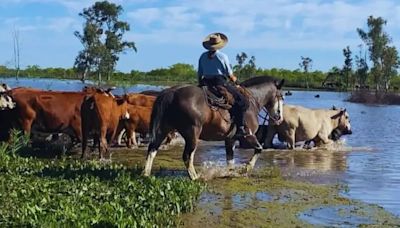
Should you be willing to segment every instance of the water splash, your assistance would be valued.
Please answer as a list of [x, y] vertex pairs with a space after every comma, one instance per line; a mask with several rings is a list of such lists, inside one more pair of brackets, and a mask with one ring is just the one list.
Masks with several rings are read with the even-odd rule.
[[217, 161], [219, 162], [209, 161], [204, 161], [200, 169], [200, 175], [202, 179], [206, 180], [210, 180], [215, 178], [234, 177], [238, 177], [247, 176], [247, 169], [246, 164], [233, 164], [228, 167], [225, 162]]

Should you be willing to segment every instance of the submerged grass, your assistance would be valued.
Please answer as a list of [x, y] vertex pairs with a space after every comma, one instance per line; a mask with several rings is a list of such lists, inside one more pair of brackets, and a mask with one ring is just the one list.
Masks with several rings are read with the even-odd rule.
[[140, 176], [141, 168], [135, 167], [129, 169], [123, 165], [107, 163], [102, 163], [95, 161], [84, 162], [66, 159], [56, 160], [40, 160], [36, 158], [25, 158], [17, 155], [22, 151], [27, 149], [27, 139], [15, 133], [9, 143], [0, 144], [0, 226], [5, 226], [78, 227], [99, 226], [143, 227], [158, 226], [163, 227], [176, 225], [176, 215], [193, 210], [196, 201], [204, 187], [202, 183], [191, 181], [185, 178], [174, 178], [170, 177], [158, 178], [153, 177], [147, 178]]

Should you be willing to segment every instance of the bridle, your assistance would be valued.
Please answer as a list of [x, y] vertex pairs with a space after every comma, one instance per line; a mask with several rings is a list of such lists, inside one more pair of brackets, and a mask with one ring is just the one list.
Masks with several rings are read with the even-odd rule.
[[[261, 125], [265, 125], [266, 122], [271, 118], [268, 111], [267, 107], [262, 105], [256, 100], [252, 94], [252, 93], [249, 92], [251, 100], [250, 98], [250, 101], [256, 106], [259, 111], [257, 115], [259, 115], [257, 116], [263, 120], [263, 124]], [[277, 92], [275, 96], [276, 100], [277, 98], [278, 102], [280, 102], [284, 100], [284, 98], [282, 94]], [[265, 115], [264, 116], [260, 114], [260, 111], [264, 111], [265, 113]]]

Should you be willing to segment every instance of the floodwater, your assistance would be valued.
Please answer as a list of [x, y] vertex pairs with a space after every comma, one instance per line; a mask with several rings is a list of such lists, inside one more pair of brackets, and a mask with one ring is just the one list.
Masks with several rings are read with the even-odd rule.
[[[308, 150], [297, 149], [293, 151], [285, 150], [264, 150], [257, 163], [255, 171], [268, 167], [279, 167], [281, 175], [286, 179], [302, 182], [309, 182], [321, 185], [338, 185], [345, 186], [339, 190], [339, 196], [367, 204], [379, 205], [396, 217], [400, 217], [400, 106], [373, 106], [346, 102], [347, 93], [312, 91], [292, 91], [293, 95], [285, 98], [285, 103], [305, 106], [311, 108], [329, 108], [333, 106], [346, 108], [350, 116], [353, 134], [343, 137], [334, 147], [326, 149]], [[235, 210], [255, 209], [268, 214], [266, 205], [272, 200], [283, 204], [291, 200], [293, 196], [304, 194], [304, 192], [290, 189], [280, 196], [264, 191], [243, 192], [237, 193], [206, 192], [200, 197], [199, 210], [213, 210], [205, 217], [210, 219], [215, 214], [220, 216], [224, 211]], [[327, 226], [345, 225], [356, 226], [362, 224], [373, 224], [373, 220], [357, 215], [348, 216], [348, 220], [337, 218], [338, 211], [345, 214], [349, 211], [355, 210], [353, 206], [337, 205], [333, 206], [309, 208], [296, 216], [307, 224]], [[201, 142], [196, 153], [195, 163], [198, 171], [203, 172], [209, 172], [213, 169], [218, 170], [223, 170], [225, 166], [225, 154], [223, 142]], [[49, 79], [21, 79], [17, 82], [12, 79], [4, 79], [0, 78], [0, 82], [5, 82], [12, 87], [21, 86], [29, 86], [37, 88], [57, 90], [79, 90], [85, 85], [78, 81], [64, 81]], [[176, 170], [182, 170], [181, 147], [177, 147], [174, 151], [160, 152], [155, 161], [157, 166], [157, 160], [173, 166], [172, 173]], [[137, 153], [129, 152], [114, 153], [113, 157], [117, 160], [129, 164], [145, 157], [145, 147]], [[247, 161], [252, 156], [252, 151], [238, 149], [235, 153], [235, 163], [239, 166]], [[158, 90], [162, 88], [157, 86], [137, 85], [126, 88], [118, 88], [116, 93], [129, 92], [136, 92], [149, 89]], [[229, 180], [225, 178], [210, 180], [210, 185], [229, 188]], [[186, 175], [184, 171], [175, 171], [180, 175]], [[368, 214], [369, 209], [363, 214]], [[320, 97], [316, 98], [317, 93]]]

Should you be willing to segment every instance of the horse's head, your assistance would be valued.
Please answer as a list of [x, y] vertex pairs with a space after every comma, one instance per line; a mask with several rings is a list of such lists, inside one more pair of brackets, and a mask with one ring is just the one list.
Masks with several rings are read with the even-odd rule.
[[351, 128], [349, 115], [345, 108], [337, 111], [339, 111], [339, 112], [331, 118], [338, 121], [337, 124], [338, 124], [337, 129], [339, 129], [340, 130], [342, 134], [352, 134], [352, 132]]
[[272, 89], [270, 93], [266, 95], [266, 99], [265, 108], [267, 109], [269, 116], [270, 120], [272, 120], [274, 124], [278, 125], [282, 122], [283, 118], [283, 99], [284, 101], [283, 95], [281, 89], [283, 85], [284, 81], [284, 79], [280, 80], [276, 80], [274, 84], [276, 89]]
[[261, 108], [263, 107], [267, 109], [270, 119], [273, 123], [278, 125], [282, 122], [283, 118], [283, 97], [281, 89], [284, 83], [284, 79], [278, 80], [272, 77], [266, 76], [260, 76], [258, 77], [254, 77], [247, 80], [240, 84], [250, 90], [254, 98], [258, 103], [258, 107]]

